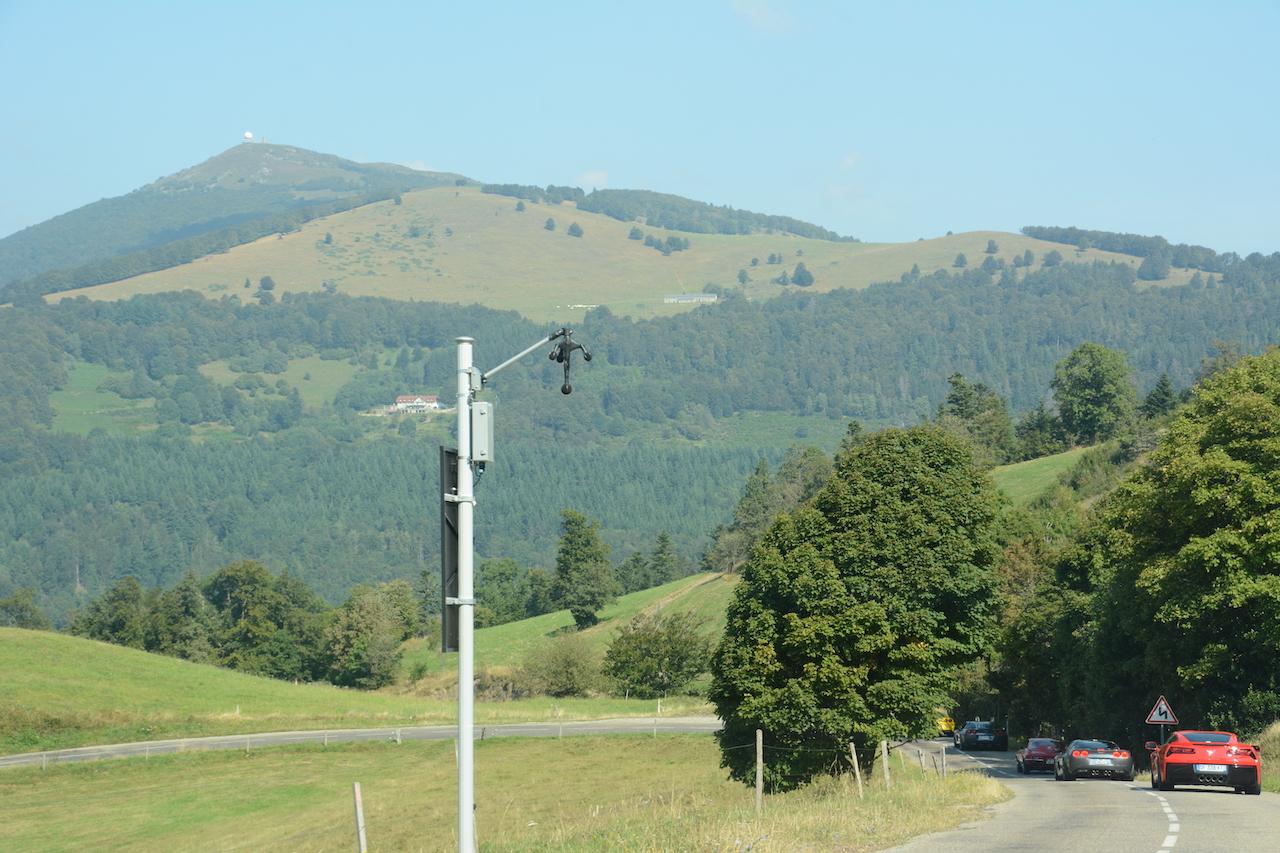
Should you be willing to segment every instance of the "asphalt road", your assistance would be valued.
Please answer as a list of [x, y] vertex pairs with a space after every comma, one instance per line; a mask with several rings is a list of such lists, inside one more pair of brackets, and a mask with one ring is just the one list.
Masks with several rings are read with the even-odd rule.
[[987, 810], [956, 830], [923, 836], [893, 850], [902, 853], [1004, 853], [1008, 851], [1066, 851], [1103, 850], [1130, 853], [1232, 853], [1280, 850], [1280, 796], [1268, 793], [1257, 796], [1239, 795], [1227, 789], [1179, 788], [1171, 792], [1153, 791], [1145, 780], [1131, 783], [1099, 779], [1056, 782], [1051, 774], [1017, 775], [1012, 752], [960, 752], [944, 740], [920, 742], [927, 755], [947, 747], [948, 769], [973, 769], [989, 773], [1013, 790], [1016, 796]]
[[[456, 735], [456, 727], [452, 725], [264, 733], [164, 740], [96, 746], [5, 756], [0, 756], [0, 768], [51, 764], [135, 756], [145, 756], [196, 750], [248, 749], [299, 743], [320, 744], [357, 741], [430, 740], [453, 739]], [[716, 717], [700, 717], [632, 718], [554, 723], [530, 723], [476, 726], [474, 735], [477, 740], [495, 737], [549, 737], [656, 732], [673, 733], [716, 732], [722, 725]]]

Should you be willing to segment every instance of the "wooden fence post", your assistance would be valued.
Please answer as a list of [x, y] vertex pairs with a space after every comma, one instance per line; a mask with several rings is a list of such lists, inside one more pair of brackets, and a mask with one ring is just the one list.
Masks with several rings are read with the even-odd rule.
[[880, 741], [881, 762], [883, 775], [887, 789], [891, 789], [892, 785], [889, 764], [889, 755], [888, 751], [887, 740]]
[[356, 824], [357, 844], [357, 853], [367, 853], [368, 849], [366, 844], [365, 829], [360, 783], [355, 781], [353, 784], [353, 794]]
[[864, 795], [863, 790], [863, 784], [854, 743], [851, 741], [849, 744], [850, 754], [857, 784], [859, 798], [862, 799]]
[[756, 729], [756, 765], [755, 788], [755, 805], [757, 816], [760, 816], [762, 812], [763, 796], [763, 734], [762, 730]]
[[942, 749], [941, 757], [942, 775], [943, 779], [947, 779], [947, 751], [945, 743]]

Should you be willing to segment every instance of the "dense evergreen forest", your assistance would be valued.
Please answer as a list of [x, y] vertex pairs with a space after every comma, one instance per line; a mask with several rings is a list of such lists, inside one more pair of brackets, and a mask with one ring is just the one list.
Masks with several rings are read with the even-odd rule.
[[[549, 330], [514, 315], [482, 308], [291, 294], [268, 306], [169, 294], [110, 304], [81, 300], [0, 310], [0, 596], [30, 585], [56, 618], [128, 573], [150, 586], [169, 586], [191, 568], [202, 574], [246, 557], [294, 572], [332, 603], [356, 583], [415, 577], [436, 561], [436, 444], [448, 440], [448, 419], [399, 425], [359, 414], [409, 390], [451, 396], [456, 334], [476, 336], [478, 364], [493, 365]], [[1165, 372], [1178, 388], [1190, 384], [1218, 339], [1255, 352], [1274, 342], [1280, 313], [1280, 255], [1247, 257], [1183, 288], [1140, 287], [1125, 265], [1072, 265], [991, 275], [977, 270], [913, 277], [861, 291], [792, 294], [761, 304], [734, 297], [677, 317], [636, 323], [597, 309], [578, 330], [597, 358], [577, 368], [572, 397], [559, 395], [558, 365], [531, 356], [483, 393], [499, 407], [500, 453], [479, 485], [481, 555], [550, 566], [560, 511], [576, 507], [598, 518], [618, 560], [651, 544], [664, 529], [687, 560], [694, 559], [716, 527], [729, 521], [742, 484], [762, 457], [776, 464], [787, 448], [761, 441], [708, 445], [726, 418], [742, 412], [777, 412], [878, 426], [930, 420], [953, 392], [957, 372], [1007, 400], [1015, 413], [1033, 411], [1045, 398], [1058, 361], [1086, 339], [1126, 352], [1143, 393]], [[114, 372], [103, 388], [122, 397], [154, 400], [155, 429], [130, 435], [58, 432], [51, 397], [77, 364], [101, 365]], [[304, 408], [280, 368], [301, 356], [354, 364], [352, 378], [324, 405]], [[217, 360], [232, 365], [235, 382], [212, 379], [199, 369]]]

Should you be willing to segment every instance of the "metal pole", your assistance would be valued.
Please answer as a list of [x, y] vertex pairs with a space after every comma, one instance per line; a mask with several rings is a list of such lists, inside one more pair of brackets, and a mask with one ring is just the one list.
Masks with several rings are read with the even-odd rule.
[[474, 619], [473, 558], [473, 474], [471, 464], [471, 424], [470, 415], [473, 379], [473, 338], [459, 336], [457, 358], [458, 467], [457, 473], [458, 525], [458, 643], [459, 653], [458, 698], [458, 853], [473, 853], [475, 848], [473, 755], [474, 707], [473, 637]]

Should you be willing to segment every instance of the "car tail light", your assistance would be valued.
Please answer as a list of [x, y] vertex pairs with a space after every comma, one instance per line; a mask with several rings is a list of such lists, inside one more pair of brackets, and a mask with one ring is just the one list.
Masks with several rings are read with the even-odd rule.
[[1194, 754], [1196, 749], [1189, 747], [1174, 746], [1169, 748], [1167, 752], [1171, 755], [1178, 754]]
[[1228, 748], [1227, 753], [1229, 755], [1242, 755], [1251, 758], [1256, 758], [1256, 755], [1251, 747], [1242, 745], [1243, 746], [1233, 746]]
[[1129, 752], [1122, 750], [1117, 750], [1113, 752], [1113, 757], [1123, 759], [1129, 758]]
[[1088, 750], [1073, 750], [1071, 754], [1073, 758], [1074, 757], [1086, 757], [1090, 754]]

